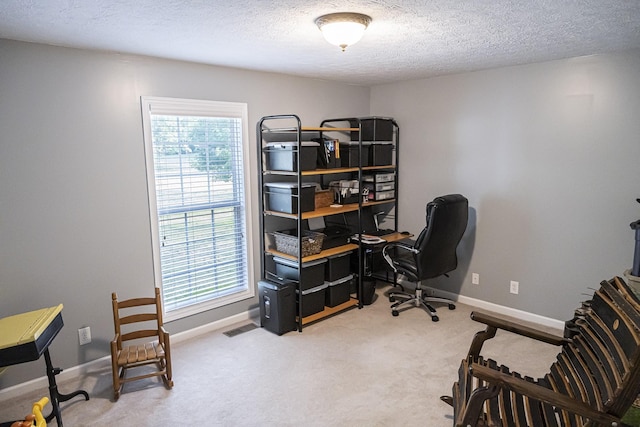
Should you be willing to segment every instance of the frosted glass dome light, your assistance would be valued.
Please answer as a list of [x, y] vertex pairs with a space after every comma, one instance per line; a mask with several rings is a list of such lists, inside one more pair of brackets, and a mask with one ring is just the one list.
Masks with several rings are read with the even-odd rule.
[[362, 37], [371, 20], [369, 16], [357, 13], [333, 13], [318, 17], [315, 22], [319, 28], [327, 42], [340, 47], [344, 52], [347, 47], [358, 42]]

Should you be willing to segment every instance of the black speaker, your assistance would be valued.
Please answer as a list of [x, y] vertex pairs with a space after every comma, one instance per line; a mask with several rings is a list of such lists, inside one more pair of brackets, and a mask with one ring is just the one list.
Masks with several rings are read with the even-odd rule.
[[286, 283], [276, 283], [268, 281], [259, 281], [258, 284], [261, 326], [272, 332], [281, 335], [287, 332], [297, 329], [296, 318], [296, 311], [295, 284], [290, 282]]

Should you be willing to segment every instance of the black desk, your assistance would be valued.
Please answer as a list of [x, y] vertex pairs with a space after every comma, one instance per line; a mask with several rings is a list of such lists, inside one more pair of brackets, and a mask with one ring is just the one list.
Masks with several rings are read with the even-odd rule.
[[57, 306], [38, 310], [7, 317], [0, 319], [0, 367], [8, 366], [37, 360], [44, 354], [52, 408], [52, 412], [46, 418], [47, 423], [55, 417], [59, 427], [63, 427], [59, 404], [79, 395], [83, 395], [89, 401], [89, 394], [82, 389], [69, 394], [63, 394], [58, 392], [55, 376], [60, 373], [63, 369], [53, 367], [48, 348], [51, 343], [63, 326], [62, 312], [63, 304]]
[[382, 250], [387, 243], [389, 243], [412, 238], [414, 234], [403, 234], [399, 232], [394, 232], [386, 235], [378, 236], [385, 241], [384, 242], [371, 244], [363, 244], [364, 256], [364, 261], [363, 265], [364, 271], [364, 276], [372, 276], [379, 280], [394, 284], [395, 280], [395, 277], [390, 280], [389, 275], [393, 275], [393, 271], [382, 256]]

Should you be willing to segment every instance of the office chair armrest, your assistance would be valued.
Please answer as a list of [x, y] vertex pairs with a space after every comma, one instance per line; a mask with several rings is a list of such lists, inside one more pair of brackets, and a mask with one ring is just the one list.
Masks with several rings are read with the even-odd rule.
[[411, 253], [415, 255], [420, 252], [409, 244], [399, 241], [397, 242], [392, 242], [387, 244], [383, 247], [382, 252], [383, 257], [387, 263], [393, 270], [394, 272], [398, 272], [393, 262], [393, 259], [388, 255], [387, 251], [392, 248], [400, 249]]
[[[472, 376], [486, 381], [489, 385], [507, 389], [536, 400], [541, 401], [587, 418], [592, 421], [602, 425], [619, 426], [623, 425], [620, 419], [611, 415], [597, 410], [583, 402], [539, 385], [496, 370], [486, 366], [476, 363], [472, 363], [470, 367], [470, 372]], [[478, 414], [471, 414], [469, 413], [465, 415], [465, 421], [463, 425], [474, 425], [478, 418]], [[474, 392], [467, 406], [469, 409], [478, 407], [478, 402], [471, 402], [474, 398]], [[486, 400], [485, 396], [480, 397], [482, 393], [478, 393], [478, 399]]]
[[561, 345], [570, 341], [569, 339], [523, 325], [518, 324], [502, 318], [487, 314], [473, 311], [470, 316], [472, 320], [488, 325], [486, 330], [476, 333], [472, 341], [468, 354], [475, 360], [479, 357], [484, 342], [494, 337], [498, 328], [503, 330], [553, 345]]

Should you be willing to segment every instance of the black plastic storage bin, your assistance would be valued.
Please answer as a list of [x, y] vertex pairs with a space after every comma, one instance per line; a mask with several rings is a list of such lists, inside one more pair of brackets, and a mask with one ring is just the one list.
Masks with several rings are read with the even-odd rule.
[[[271, 210], [286, 213], [297, 214], [297, 203], [298, 187], [297, 183], [285, 182], [271, 182], [264, 185], [269, 188], [266, 192], [266, 210]], [[306, 184], [303, 183], [301, 192], [301, 211], [306, 212], [315, 210], [315, 184], [310, 183]]]
[[[286, 171], [298, 171], [297, 166], [297, 142], [273, 142], [267, 144], [265, 149], [267, 169], [271, 170]], [[311, 141], [301, 141], [300, 164], [300, 170], [312, 170], [316, 169], [317, 156], [319, 143]]]
[[[393, 137], [393, 119], [380, 117], [367, 117], [363, 118], [360, 118], [362, 133], [361, 141], [392, 141]], [[351, 131], [351, 137], [352, 141], [359, 141], [359, 131]], [[358, 127], [358, 121], [351, 121], [350, 123], [351, 127]]]
[[390, 142], [372, 142], [370, 150], [370, 160], [369, 162], [371, 166], [383, 166], [392, 165], [393, 161], [392, 156], [393, 148], [393, 144]]
[[338, 280], [330, 282], [326, 282], [327, 286], [325, 298], [325, 305], [329, 307], [335, 307], [346, 302], [350, 300], [350, 293], [351, 283], [353, 280], [353, 275], [349, 275]]
[[344, 278], [350, 274], [350, 260], [351, 252], [341, 254], [327, 257], [327, 262], [325, 268], [325, 281], [329, 282], [333, 282], [340, 279]]
[[284, 283], [276, 283], [268, 281], [259, 281], [258, 283], [261, 326], [270, 331], [279, 335], [297, 329], [296, 316], [296, 285], [290, 282]]
[[308, 262], [303, 262], [302, 264], [301, 273], [297, 261], [274, 256], [273, 260], [275, 264], [276, 276], [283, 279], [288, 279], [298, 281], [300, 282], [300, 287], [303, 291], [323, 284], [325, 276], [325, 265], [328, 259], [324, 258]]
[[354, 167], [363, 166], [361, 167], [369, 166], [370, 151], [371, 143], [362, 143], [362, 161], [359, 163], [359, 157], [360, 151], [359, 147], [360, 145], [358, 141], [352, 141], [350, 142], [340, 142], [339, 148], [341, 167]]
[[328, 286], [325, 282], [322, 285], [309, 289], [302, 291], [302, 304], [301, 317], [306, 317], [320, 312], [324, 310], [325, 298], [326, 290]]

